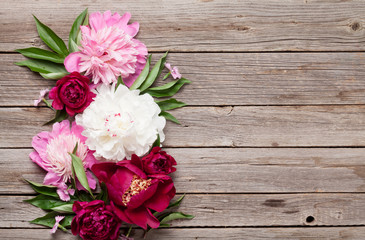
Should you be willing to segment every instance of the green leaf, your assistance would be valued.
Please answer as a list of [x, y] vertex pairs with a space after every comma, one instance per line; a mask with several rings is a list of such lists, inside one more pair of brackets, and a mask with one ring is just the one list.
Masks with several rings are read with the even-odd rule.
[[84, 191], [76, 191], [76, 193], [78, 200], [85, 202], [89, 202], [95, 200], [93, 197], [91, 197], [89, 193]]
[[76, 42], [73, 42], [75, 41], [71, 39], [70, 41], [69, 39], [69, 48], [71, 53], [74, 52], [75, 52], [79, 51], [79, 47]]
[[142, 92], [148, 89], [155, 81], [159, 76], [164, 67], [164, 66], [168, 52], [166, 52], [158, 61], [154, 66], [149, 74], [146, 79], [139, 88], [141, 91]]
[[49, 227], [52, 228], [56, 222], [55, 217], [59, 214], [55, 212], [51, 212], [49, 213], [48, 213], [44, 216], [39, 218], [33, 219], [35, 220], [30, 221], [30, 223], [36, 224]]
[[158, 115], [161, 116], [165, 117], [165, 119], [173, 122], [180, 125], [180, 122], [171, 114], [167, 112], [163, 111]]
[[155, 147], [160, 147], [160, 138], [159, 134], [157, 134], [157, 138], [153, 144], [151, 148], [151, 149]]
[[78, 142], [76, 142], [76, 144], [72, 152], [72, 154], [76, 154], [78, 147]]
[[54, 197], [58, 199], [59, 198], [57, 192], [57, 187], [48, 185], [44, 185], [40, 184], [27, 180], [24, 181], [26, 181], [30, 184], [34, 191], [41, 194]]
[[160, 221], [160, 224], [163, 224], [169, 222], [173, 220], [180, 219], [192, 219], [195, 217], [192, 215], [185, 214], [181, 212], [173, 212], [169, 214]]
[[56, 122], [60, 122], [64, 120], [68, 117], [68, 115], [66, 111], [67, 110], [62, 109], [64, 110], [57, 110], [56, 113], [55, 118], [44, 124], [45, 125], [47, 125], [52, 124]]
[[156, 101], [156, 102], [159, 106], [161, 110], [161, 111], [165, 111], [174, 109], [186, 106], [186, 104], [182, 102], [175, 100], [177, 99], [172, 98], [167, 100], [161, 101]]
[[148, 89], [145, 93], [147, 93], [154, 97], [170, 97], [177, 93], [184, 84], [190, 83], [192, 82], [184, 78], [181, 78], [181, 79], [170, 82], [162, 86], [157, 87]]
[[31, 59], [29, 59], [27, 60], [15, 63], [16, 65], [21, 66], [25, 66], [29, 68], [31, 70], [35, 72], [44, 73], [68, 73], [64, 66], [65, 65], [58, 64], [51, 62], [43, 60]]
[[167, 208], [167, 209], [175, 207], [178, 207], [181, 203], [185, 196], [185, 195], [186, 194], [182, 195], [179, 199], [174, 202], [171, 202]]
[[150, 63], [151, 61], [151, 56], [153, 55], [149, 55], [148, 59], [144, 68], [141, 72], [137, 79], [134, 82], [130, 88], [130, 90], [134, 90], [139, 88], [146, 79], [147, 76], [149, 72]]
[[51, 210], [62, 213], [74, 213], [72, 209], [73, 203], [69, 203], [67, 204], [66, 204], [58, 206], [51, 208]]
[[162, 80], [164, 81], [165, 80], [171, 75], [171, 72], [168, 72], [163, 78]]
[[80, 183], [91, 195], [92, 197], [92, 194], [87, 178], [82, 161], [79, 157], [72, 153], [69, 153], [72, 159], [72, 167], [76, 176]]
[[99, 194], [97, 195], [96, 199], [104, 201], [106, 204], [108, 201], [108, 193], [106, 185], [104, 182], [101, 182], [100, 186], [101, 190]]
[[49, 47], [57, 53], [64, 57], [66, 57], [69, 53], [65, 44], [62, 39], [55, 34], [49, 27], [45, 25], [41, 22], [34, 16], [33, 16], [36, 22], [37, 29], [40, 37], [46, 44]]
[[77, 39], [80, 32], [80, 26], [84, 23], [85, 19], [86, 18], [88, 13], [88, 9], [86, 8], [75, 20], [72, 26], [69, 36], [69, 48], [70, 52], [75, 52], [79, 50], [77, 44]]
[[160, 224], [158, 228], [161, 228], [170, 227], [170, 224]]
[[66, 227], [70, 227], [71, 225], [72, 219], [73, 219], [75, 215], [74, 214], [72, 215], [66, 215], [64, 219], [60, 222], [61, 225], [66, 228]]
[[117, 82], [115, 89], [115, 92], [119, 86], [120, 85], [125, 85], [121, 77], [122, 76], [119, 76]]
[[56, 80], [60, 79], [65, 76], [68, 75], [68, 72], [60, 72], [58, 73], [40, 73], [41, 76], [46, 79]]
[[49, 210], [55, 207], [57, 207], [65, 204], [65, 202], [60, 200], [57, 198], [41, 194], [34, 198], [26, 200], [23, 201], [31, 204], [37, 207], [45, 210]]
[[43, 60], [51, 61], [51, 62], [63, 64], [65, 58], [60, 56], [57, 54], [53, 52], [39, 48], [31, 47], [32, 48], [19, 49], [15, 50], [20, 53], [26, 57]]

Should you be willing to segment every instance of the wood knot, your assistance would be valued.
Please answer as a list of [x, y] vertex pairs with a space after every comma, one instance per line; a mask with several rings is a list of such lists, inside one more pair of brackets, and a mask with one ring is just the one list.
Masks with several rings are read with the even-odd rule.
[[351, 24], [350, 23], [350, 28], [354, 31], [358, 31], [361, 27], [360, 23], [356, 22], [355, 22]]

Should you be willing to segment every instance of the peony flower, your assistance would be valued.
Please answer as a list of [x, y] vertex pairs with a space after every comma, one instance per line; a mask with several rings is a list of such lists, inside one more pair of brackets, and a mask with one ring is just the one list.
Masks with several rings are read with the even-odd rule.
[[35, 107], [39, 105], [42, 100], [43, 100], [46, 95], [50, 90], [48, 89], [44, 89], [40, 91], [40, 94], [38, 99], [36, 100], [34, 100], [34, 105]]
[[142, 169], [142, 163], [140, 158], [136, 155], [132, 155], [132, 160], [125, 160], [115, 163], [106, 162], [93, 165], [92, 170], [100, 182], [104, 182], [107, 186], [110, 203], [113, 208], [115, 213], [121, 220], [131, 224], [135, 224], [145, 229], [146, 229], [148, 224], [152, 228], [158, 228], [160, 223], [151, 212], [151, 209], [158, 212], [164, 211], [168, 206], [170, 201], [175, 195], [176, 191], [172, 179], [166, 175], [158, 175], [148, 176]]
[[87, 240], [114, 240], [118, 239], [118, 234], [121, 223], [117, 216], [113, 212], [111, 206], [105, 204], [105, 202], [101, 200], [96, 200], [89, 202], [83, 202], [75, 201], [73, 205], [73, 210], [76, 214], [71, 223], [71, 228], [73, 235], [79, 235], [82, 239]]
[[174, 158], [166, 153], [165, 151], [161, 151], [161, 147], [154, 147], [150, 153], [142, 158], [143, 168], [145, 172], [151, 175], [156, 174], [169, 174], [176, 171], [176, 168], [172, 166], [177, 164]]
[[55, 219], [55, 223], [53, 227], [50, 232], [53, 234], [55, 233], [58, 227], [60, 222], [66, 217], [64, 216], [56, 216]]
[[[85, 169], [90, 168], [95, 161], [96, 161], [92, 153], [85, 144], [86, 138], [80, 134], [84, 129], [73, 121], [71, 129], [69, 120], [65, 120], [59, 123], [55, 123], [51, 132], [44, 131], [33, 137], [32, 146], [36, 150], [29, 154], [31, 160], [47, 171], [43, 184], [56, 186], [59, 197], [64, 201], [69, 201], [70, 197], [69, 194], [73, 195], [74, 190], [68, 189], [67, 184], [70, 180], [72, 175], [72, 160], [70, 154], [78, 143], [76, 154], [83, 162]], [[89, 171], [86, 171], [89, 184], [93, 190], [96, 186], [96, 182]]]
[[165, 118], [158, 116], [161, 110], [152, 97], [148, 94], [139, 95], [139, 90], [130, 90], [121, 84], [115, 91], [115, 85], [110, 86], [102, 85], [97, 88], [98, 93], [95, 99], [83, 113], [76, 116], [76, 123], [84, 128], [83, 135], [87, 137], [86, 144], [90, 149], [95, 151], [94, 156], [98, 158], [103, 158], [110, 161], [120, 161], [134, 154], [141, 156], [148, 152], [153, 143], [157, 138], [158, 133], [162, 142], [164, 139], [163, 129], [166, 123]]
[[77, 72], [74, 72], [70, 74], [57, 81], [56, 86], [51, 90], [49, 94], [49, 98], [54, 100], [52, 103], [52, 107], [57, 110], [61, 110], [65, 107], [67, 112], [70, 116], [74, 116], [77, 113], [81, 113], [90, 103], [96, 95], [90, 91], [89, 84], [90, 80], [86, 77], [81, 75]]
[[165, 63], [165, 67], [169, 70], [174, 79], [179, 79], [183, 76], [179, 73], [179, 71], [177, 67], [173, 67], [172, 69], [171, 64], [167, 63]]
[[85, 75], [91, 77], [95, 84], [101, 82], [108, 84], [116, 82], [120, 75], [127, 86], [131, 86], [146, 64], [146, 56], [148, 53], [146, 46], [139, 41], [133, 38], [139, 32], [139, 23], [135, 22], [129, 25], [128, 22], [131, 16], [129, 12], [121, 16], [117, 13], [112, 15], [110, 11], [107, 11], [103, 14], [97, 12], [90, 14], [89, 21], [91, 26], [81, 26], [82, 38], [80, 51], [72, 53], [65, 58], [64, 65], [69, 72], [77, 71], [78, 72], [85, 72]]

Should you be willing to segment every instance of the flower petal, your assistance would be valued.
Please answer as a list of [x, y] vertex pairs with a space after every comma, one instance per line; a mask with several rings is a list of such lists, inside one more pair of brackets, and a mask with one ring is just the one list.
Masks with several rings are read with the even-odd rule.
[[79, 52], [74, 52], [70, 54], [65, 58], [64, 63], [65, 67], [68, 72], [78, 72], [80, 71], [81, 55], [83, 55]]

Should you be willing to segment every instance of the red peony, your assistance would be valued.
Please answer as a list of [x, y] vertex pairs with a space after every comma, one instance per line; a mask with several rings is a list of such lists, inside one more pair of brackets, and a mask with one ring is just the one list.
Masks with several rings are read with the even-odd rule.
[[118, 234], [121, 223], [117, 216], [113, 212], [111, 206], [107, 206], [104, 201], [100, 200], [95, 200], [90, 202], [82, 202], [76, 201], [73, 205], [73, 210], [76, 214], [72, 221], [71, 226], [72, 233], [75, 235], [79, 235], [82, 239], [87, 240], [114, 240], [118, 239]]
[[132, 155], [132, 160], [125, 160], [115, 163], [106, 162], [93, 165], [92, 170], [99, 180], [100, 181], [106, 184], [111, 205], [119, 218], [124, 221], [131, 224], [135, 224], [145, 229], [147, 228], [147, 224], [152, 228], [158, 228], [160, 223], [151, 213], [151, 209], [156, 211], [161, 212], [167, 208], [171, 200], [175, 195], [176, 191], [172, 179], [166, 175], [152, 175], [148, 176], [143, 170], [142, 161], [137, 155]]
[[62, 110], [65, 106], [67, 112], [70, 116], [74, 116], [77, 113], [83, 112], [85, 108], [89, 106], [96, 94], [90, 91], [89, 84], [90, 80], [86, 77], [81, 75], [78, 72], [74, 72], [70, 74], [57, 81], [56, 85], [49, 93], [49, 98], [54, 100], [52, 104], [52, 107], [57, 110]]
[[172, 166], [177, 164], [174, 158], [166, 153], [165, 151], [161, 151], [161, 147], [154, 147], [150, 153], [149, 154], [142, 158], [143, 168], [146, 173], [151, 174], [168, 174], [176, 171], [176, 168]]

